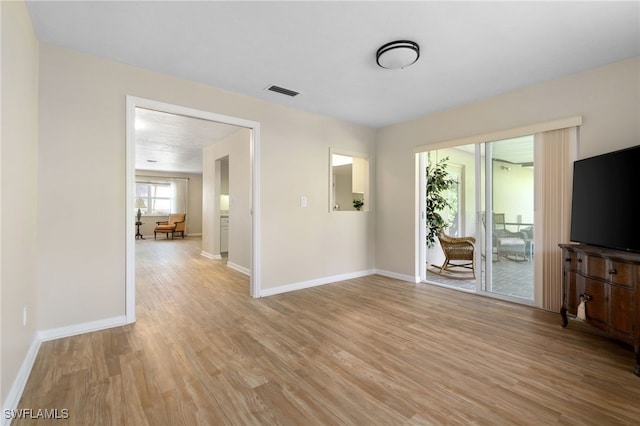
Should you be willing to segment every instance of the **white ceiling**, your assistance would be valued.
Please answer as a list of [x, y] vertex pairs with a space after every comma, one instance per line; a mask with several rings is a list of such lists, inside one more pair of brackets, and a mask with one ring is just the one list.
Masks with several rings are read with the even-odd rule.
[[197, 173], [202, 173], [202, 149], [238, 131], [240, 127], [200, 119], [140, 108], [136, 108], [135, 115], [135, 153], [137, 170], [168, 171], [174, 172]]
[[[134, 1], [64, 2], [27, 0], [36, 33], [41, 41], [195, 81], [272, 102], [377, 128], [436, 112], [591, 68], [640, 55], [640, 2], [574, 2], [473, 2], [397, 1], [316, 2], [300, 1], [271, 2], [167, 1], [144, 2]], [[401, 70], [387, 70], [376, 66], [375, 53], [382, 44], [399, 39], [413, 40], [421, 46], [421, 57], [415, 65]], [[301, 92], [294, 98], [263, 90], [273, 84]]]

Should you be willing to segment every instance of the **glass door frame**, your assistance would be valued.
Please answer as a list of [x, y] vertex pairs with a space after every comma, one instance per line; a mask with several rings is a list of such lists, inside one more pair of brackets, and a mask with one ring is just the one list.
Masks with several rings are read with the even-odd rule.
[[[474, 176], [475, 182], [481, 182], [473, 185], [474, 189], [475, 232], [472, 236], [476, 238], [477, 246], [482, 250], [476, 250], [475, 261], [477, 271], [475, 280], [468, 280], [469, 283], [473, 282], [473, 289], [468, 291], [499, 299], [530, 305], [534, 305], [536, 284], [534, 278], [534, 300], [529, 300], [507, 295], [492, 292], [493, 282], [493, 258], [494, 242], [491, 236], [494, 225], [493, 210], [493, 185], [492, 142], [479, 142], [474, 144], [474, 163], [475, 171], [469, 175]], [[443, 285], [429, 279], [427, 275], [426, 215], [426, 175], [427, 155], [429, 151], [424, 151], [416, 154], [417, 177], [419, 191], [416, 198], [418, 226], [417, 239], [417, 277], [423, 282], [439, 285]], [[484, 198], [482, 195], [484, 188]]]
[[[422, 282], [437, 284], [428, 280], [427, 273], [427, 260], [426, 229], [427, 225], [426, 218], [426, 175], [427, 157], [428, 151], [424, 151], [416, 154], [417, 177], [419, 190], [416, 198], [417, 204], [418, 232], [417, 245], [417, 265], [418, 271], [417, 275]], [[471, 236], [476, 239], [478, 248], [483, 246], [483, 240], [482, 217], [478, 206], [481, 195], [481, 185], [474, 185], [474, 211], [475, 233]], [[466, 280], [474, 283], [472, 292], [478, 293], [482, 293], [483, 274], [482, 271], [486, 269], [482, 263], [482, 250], [475, 250], [475, 264], [478, 271], [474, 280]], [[474, 166], [475, 170], [473, 176], [476, 182], [480, 182], [482, 177], [481, 162], [482, 164], [481, 151], [482, 144], [479, 143], [474, 146]], [[491, 240], [487, 239], [490, 245]], [[460, 220], [464, 223], [464, 218]]]

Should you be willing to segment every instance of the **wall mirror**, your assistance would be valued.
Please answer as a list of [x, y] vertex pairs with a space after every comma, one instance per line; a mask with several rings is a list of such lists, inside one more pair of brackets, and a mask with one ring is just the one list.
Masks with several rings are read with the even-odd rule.
[[364, 155], [341, 152], [330, 150], [330, 211], [368, 211], [370, 208], [369, 186], [370, 176], [369, 161], [368, 157]]

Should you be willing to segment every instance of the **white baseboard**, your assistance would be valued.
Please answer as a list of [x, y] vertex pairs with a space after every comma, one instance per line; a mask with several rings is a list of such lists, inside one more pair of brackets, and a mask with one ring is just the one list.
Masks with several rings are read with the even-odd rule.
[[38, 337], [41, 342], [92, 332], [125, 325], [127, 324], [126, 316], [122, 316], [114, 317], [101, 320], [84, 323], [47, 330], [42, 330], [38, 332]]
[[37, 332], [30, 346], [23, 362], [3, 404], [0, 425], [7, 426], [11, 424], [11, 418], [5, 418], [10, 415], [11, 410], [17, 410], [19, 402], [34, 364], [42, 342], [72, 336], [119, 326], [126, 325], [126, 316], [120, 316], [111, 318], [47, 330], [42, 330]]
[[358, 278], [374, 274], [376, 270], [366, 270], [345, 274], [332, 276], [301, 282], [289, 284], [261, 290], [259, 297], [266, 297], [279, 294], [304, 289], [351, 279]]
[[41, 342], [36, 333], [15, 379], [3, 403], [2, 412], [2, 420], [0, 420], [2, 426], [7, 426], [11, 424], [12, 419], [7, 417], [7, 413], [11, 413], [11, 410], [17, 410], [18, 406], [20, 400], [29, 377], [39, 350]]
[[375, 272], [376, 274], [391, 278], [414, 283], [418, 283], [422, 281], [421, 280], [419, 276], [413, 277], [415, 276], [406, 275], [384, 270], [376, 269]]
[[206, 258], [214, 260], [218, 260], [222, 259], [222, 256], [220, 255], [216, 255], [209, 253], [205, 251], [201, 251], [200, 255]]
[[250, 269], [247, 268], [228, 261], [227, 264], [228, 267], [235, 270], [240, 272], [248, 276], [252, 275]]

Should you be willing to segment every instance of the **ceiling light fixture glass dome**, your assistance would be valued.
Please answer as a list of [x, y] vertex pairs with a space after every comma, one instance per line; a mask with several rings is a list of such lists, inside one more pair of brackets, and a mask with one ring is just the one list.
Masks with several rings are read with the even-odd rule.
[[419, 45], [413, 41], [403, 40], [398, 40], [386, 44], [379, 48], [376, 55], [377, 63], [380, 67], [387, 69], [399, 69], [404, 68], [413, 64], [417, 61], [420, 55]]

